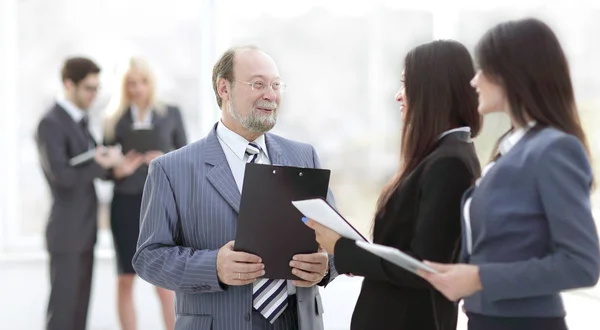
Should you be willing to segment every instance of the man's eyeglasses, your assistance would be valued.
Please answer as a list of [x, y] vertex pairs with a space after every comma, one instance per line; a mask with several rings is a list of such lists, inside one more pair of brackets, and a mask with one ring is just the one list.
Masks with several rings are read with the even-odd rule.
[[80, 87], [86, 91], [92, 93], [96, 93], [100, 90], [100, 86], [96, 85], [89, 85], [81, 84]]
[[261, 80], [256, 80], [251, 82], [247, 82], [239, 80], [234, 80], [248, 85], [251, 86], [252, 90], [257, 91], [264, 92], [269, 85], [272, 88], [274, 92], [278, 93], [282, 93], [286, 90], [286, 85], [281, 81], [274, 81], [269, 84]]

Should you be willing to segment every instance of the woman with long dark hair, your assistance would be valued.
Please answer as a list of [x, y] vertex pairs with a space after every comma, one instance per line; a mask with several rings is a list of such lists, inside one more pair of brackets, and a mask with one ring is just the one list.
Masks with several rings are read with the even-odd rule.
[[547, 25], [535, 18], [502, 23], [488, 31], [478, 43], [476, 56], [480, 69], [471, 83], [479, 94], [479, 109], [480, 113], [505, 112], [511, 119], [512, 129], [500, 139], [492, 162], [484, 169], [482, 178], [464, 196], [463, 210], [464, 218], [463, 259], [466, 264], [448, 265], [432, 264], [441, 274], [421, 273], [424, 277], [448, 298], [455, 301], [464, 298], [464, 306], [469, 318], [469, 330], [542, 330], [563, 330], [567, 328], [564, 319], [565, 313], [560, 291], [596, 285], [600, 270], [600, 256], [597, 233], [590, 207], [590, 195], [593, 179], [586, 139], [579, 120], [567, 61], [557, 38]]
[[[480, 167], [471, 138], [480, 132], [481, 120], [477, 107], [476, 93], [468, 86], [474, 71], [471, 55], [463, 45], [454, 41], [435, 41], [415, 47], [405, 56], [403, 84], [396, 96], [403, 118], [401, 165], [399, 172], [381, 194], [374, 220], [373, 242], [394, 247], [419, 259], [429, 259], [446, 262], [457, 262], [460, 248], [460, 200], [462, 195], [480, 173]], [[316, 231], [317, 242], [329, 253], [334, 255], [336, 270], [342, 274], [352, 274], [365, 277], [362, 288], [352, 319], [351, 329], [383, 329], [455, 330], [457, 318], [457, 307], [438, 292], [422, 278], [357, 247], [353, 240], [342, 238], [335, 232], [311, 220], [307, 224]]]

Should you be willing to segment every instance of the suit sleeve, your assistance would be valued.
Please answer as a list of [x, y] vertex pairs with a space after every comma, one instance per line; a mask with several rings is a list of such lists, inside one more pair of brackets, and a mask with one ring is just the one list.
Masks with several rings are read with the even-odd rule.
[[178, 108], [174, 107], [173, 112], [175, 120], [175, 129], [173, 133], [173, 144], [177, 150], [187, 144], [187, 140], [184, 123], [183, 122], [181, 113]]
[[[334, 256], [329, 254], [329, 269], [327, 274], [318, 285], [322, 286], [326, 286], [338, 276], [338, 273], [335, 266]], [[321, 168], [320, 161], [315, 149], [312, 148], [313, 159], [314, 163], [314, 168]], [[331, 206], [335, 207], [335, 200], [331, 189], [328, 189], [327, 197], [327, 201]]]
[[[423, 175], [420, 186], [417, 216], [412, 238], [409, 247], [393, 246], [419, 260], [427, 260], [445, 263], [455, 262], [454, 258], [459, 249], [461, 224], [460, 200], [465, 190], [472, 184], [473, 176], [463, 162], [455, 158], [444, 158], [432, 163]], [[371, 279], [388, 282], [396, 286], [416, 288], [431, 288], [430, 284], [418, 276], [397, 266], [358, 247], [353, 240], [342, 238], [336, 244], [335, 248], [336, 266], [339, 272], [362, 276]]]
[[[107, 169], [106, 173], [102, 179], [109, 181], [115, 181], [119, 180], [115, 177], [113, 168], [112, 168], [108, 170]], [[108, 139], [104, 136], [102, 143], [105, 146], [113, 146], [117, 145], [117, 141], [115, 137]]]
[[542, 258], [509, 263], [491, 263], [479, 265], [479, 273], [483, 288], [482, 297], [489, 301], [523, 298], [554, 294], [564, 290], [593, 286], [597, 283], [600, 270], [600, 254], [597, 231], [591, 211], [590, 196], [592, 173], [588, 158], [581, 143], [574, 136], [566, 136], [551, 144], [542, 153], [535, 168], [535, 173], [537, 184], [536, 190], [540, 197], [540, 201], [548, 223], [552, 240], [553, 252]]
[[217, 276], [216, 263], [218, 250], [203, 250], [177, 245], [181, 237], [180, 219], [173, 192], [168, 177], [158, 159], [151, 161], [147, 179], [143, 193], [140, 221], [140, 232], [137, 245], [137, 249], [132, 261], [133, 266], [139, 276], [154, 285], [178, 292], [195, 293], [206, 293], [223, 291]]
[[92, 182], [96, 178], [104, 178], [108, 172], [95, 162], [84, 165], [75, 167], [69, 165], [69, 156], [67, 151], [66, 138], [63, 132], [56, 122], [47, 119], [43, 119], [38, 126], [36, 134], [36, 142], [41, 163], [47, 174], [51, 183], [58, 187], [67, 188], [72, 188], [86, 182]]

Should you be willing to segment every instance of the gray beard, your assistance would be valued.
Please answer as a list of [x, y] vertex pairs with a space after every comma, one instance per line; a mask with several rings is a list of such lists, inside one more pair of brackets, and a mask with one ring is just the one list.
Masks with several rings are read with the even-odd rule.
[[273, 106], [271, 102], [261, 101], [257, 102], [257, 104], [253, 105], [251, 113], [246, 116], [244, 116], [235, 109], [233, 105], [233, 99], [230, 99], [228, 103], [229, 103], [229, 112], [232, 117], [237, 121], [246, 129], [253, 132], [261, 133], [265, 133], [269, 131], [273, 128], [276, 123], [277, 117], [277, 109], [274, 109], [271, 114], [267, 116], [263, 116], [259, 114], [259, 110], [257, 110], [257, 106], [267, 105], [269, 107]]

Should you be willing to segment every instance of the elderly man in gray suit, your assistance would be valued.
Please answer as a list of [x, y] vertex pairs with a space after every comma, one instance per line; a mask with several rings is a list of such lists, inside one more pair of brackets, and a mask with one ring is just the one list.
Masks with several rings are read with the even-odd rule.
[[285, 86], [279, 76], [278, 68], [271, 57], [254, 47], [231, 48], [223, 54], [213, 68], [213, 86], [222, 115], [221, 119], [204, 139], [158, 158], [151, 163], [143, 195], [140, 230], [137, 251], [133, 259], [133, 266], [140, 277], [153, 284], [176, 292], [176, 330], [293, 330], [323, 330], [322, 304], [317, 285], [325, 285], [338, 276], [326, 252], [295, 256], [289, 265], [301, 281], [260, 278], [264, 273], [261, 257], [233, 250], [245, 165], [249, 162], [316, 168], [320, 164], [314, 148], [310, 145], [289, 140], [267, 132], [275, 125], [278, 109]]

